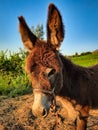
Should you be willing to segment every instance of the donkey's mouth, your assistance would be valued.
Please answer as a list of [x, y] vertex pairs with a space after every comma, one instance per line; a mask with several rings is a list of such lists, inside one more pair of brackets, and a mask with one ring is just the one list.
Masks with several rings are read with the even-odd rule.
[[48, 115], [48, 111], [45, 109], [44, 108], [42, 115], [44, 118]]

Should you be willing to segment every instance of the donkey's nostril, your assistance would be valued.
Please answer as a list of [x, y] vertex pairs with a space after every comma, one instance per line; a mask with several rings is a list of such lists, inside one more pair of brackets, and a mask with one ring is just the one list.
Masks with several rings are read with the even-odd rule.
[[42, 116], [45, 117], [46, 117], [48, 113], [46, 109], [43, 109], [43, 111]]

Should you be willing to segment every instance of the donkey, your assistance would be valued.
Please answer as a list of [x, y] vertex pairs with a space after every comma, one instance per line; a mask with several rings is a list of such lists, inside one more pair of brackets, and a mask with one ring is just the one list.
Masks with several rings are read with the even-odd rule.
[[56, 97], [62, 102], [63, 106], [67, 109], [69, 116], [70, 117], [75, 121], [76, 130], [86, 130], [87, 126], [87, 119], [89, 115], [89, 111], [91, 107], [93, 108], [97, 108], [98, 106], [98, 65], [96, 65], [92, 67], [87, 68], [78, 66], [78, 65], [73, 64], [70, 60], [64, 57], [59, 51], [60, 45], [64, 38], [64, 26], [63, 24], [61, 15], [59, 11], [55, 5], [51, 3], [48, 8], [47, 30], [47, 41], [41, 40], [34, 35], [30, 30], [25, 20], [22, 15], [19, 18], [19, 29], [24, 46], [26, 47], [29, 52], [29, 55], [27, 56], [26, 63], [26, 69], [27, 73], [29, 73], [32, 84], [34, 96], [34, 101], [32, 106], [32, 110], [33, 114], [37, 117], [46, 117], [50, 109], [54, 108], [54, 105], [56, 108]]

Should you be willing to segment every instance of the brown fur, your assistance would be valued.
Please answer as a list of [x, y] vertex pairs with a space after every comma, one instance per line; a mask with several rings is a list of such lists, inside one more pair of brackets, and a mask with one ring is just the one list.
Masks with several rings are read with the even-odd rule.
[[92, 67], [87, 68], [78, 66], [78, 65], [73, 64], [73, 63], [61, 55], [60, 56], [60, 57], [62, 61], [64, 66], [63, 69], [63, 73], [64, 71], [63, 75], [64, 79], [63, 86], [62, 90], [60, 94], [66, 96], [66, 97], [70, 97], [70, 99], [75, 99], [77, 103], [78, 103], [84, 106], [87, 105], [94, 107], [98, 107], [98, 100], [97, 102], [98, 96], [98, 65], [96, 65]]
[[[49, 90], [49, 91], [55, 88], [55, 94], [60, 96], [63, 102], [64, 98], [67, 106], [67, 104], [72, 107], [73, 105], [72, 112], [74, 110], [79, 112], [79, 113], [76, 118], [77, 122], [76, 130], [85, 130], [86, 128], [87, 123], [87, 119], [89, 112], [89, 108], [92, 107], [97, 108], [98, 106], [98, 65], [89, 68], [81, 67], [72, 63], [72, 62], [60, 54], [58, 50], [62, 41], [63, 41], [64, 35], [64, 29], [62, 21], [62, 18], [59, 11], [58, 10], [53, 4], [50, 4], [49, 7], [47, 25], [47, 42], [40, 40], [31, 32], [22, 16], [19, 17], [19, 23], [20, 21], [19, 28], [20, 32], [24, 45], [28, 50], [30, 53], [27, 58], [26, 63], [26, 70], [30, 75], [32, 83], [33, 88], [36, 89]], [[69, 104], [71, 103], [72, 105]]]

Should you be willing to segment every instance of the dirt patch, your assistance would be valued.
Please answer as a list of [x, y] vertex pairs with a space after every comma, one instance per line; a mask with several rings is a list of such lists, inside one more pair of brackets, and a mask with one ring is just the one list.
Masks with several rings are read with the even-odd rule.
[[[57, 121], [57, 116], [53, 113], [49, 113], [49, 115], [45, 118], [36, 118], [32, 115], [31, 108], [33, 101], [33, 96], [31, 95], [23, 95], [25, 96], [15, 97], [17, 98], [12, 98], [0, 97], [0, 130], [75, 130], [74, 125], [74, 124], [71, 120], [67, 120], [66, 116], [66, 112], [62, 109], [61, 108], [59, 109], [58, 107], [59, 113], [59, 117]], [[98, 110], [91, 110], [90, 113], [90, 115], [88, 119], [88, 126], [87, 130], [98, 130]]]

